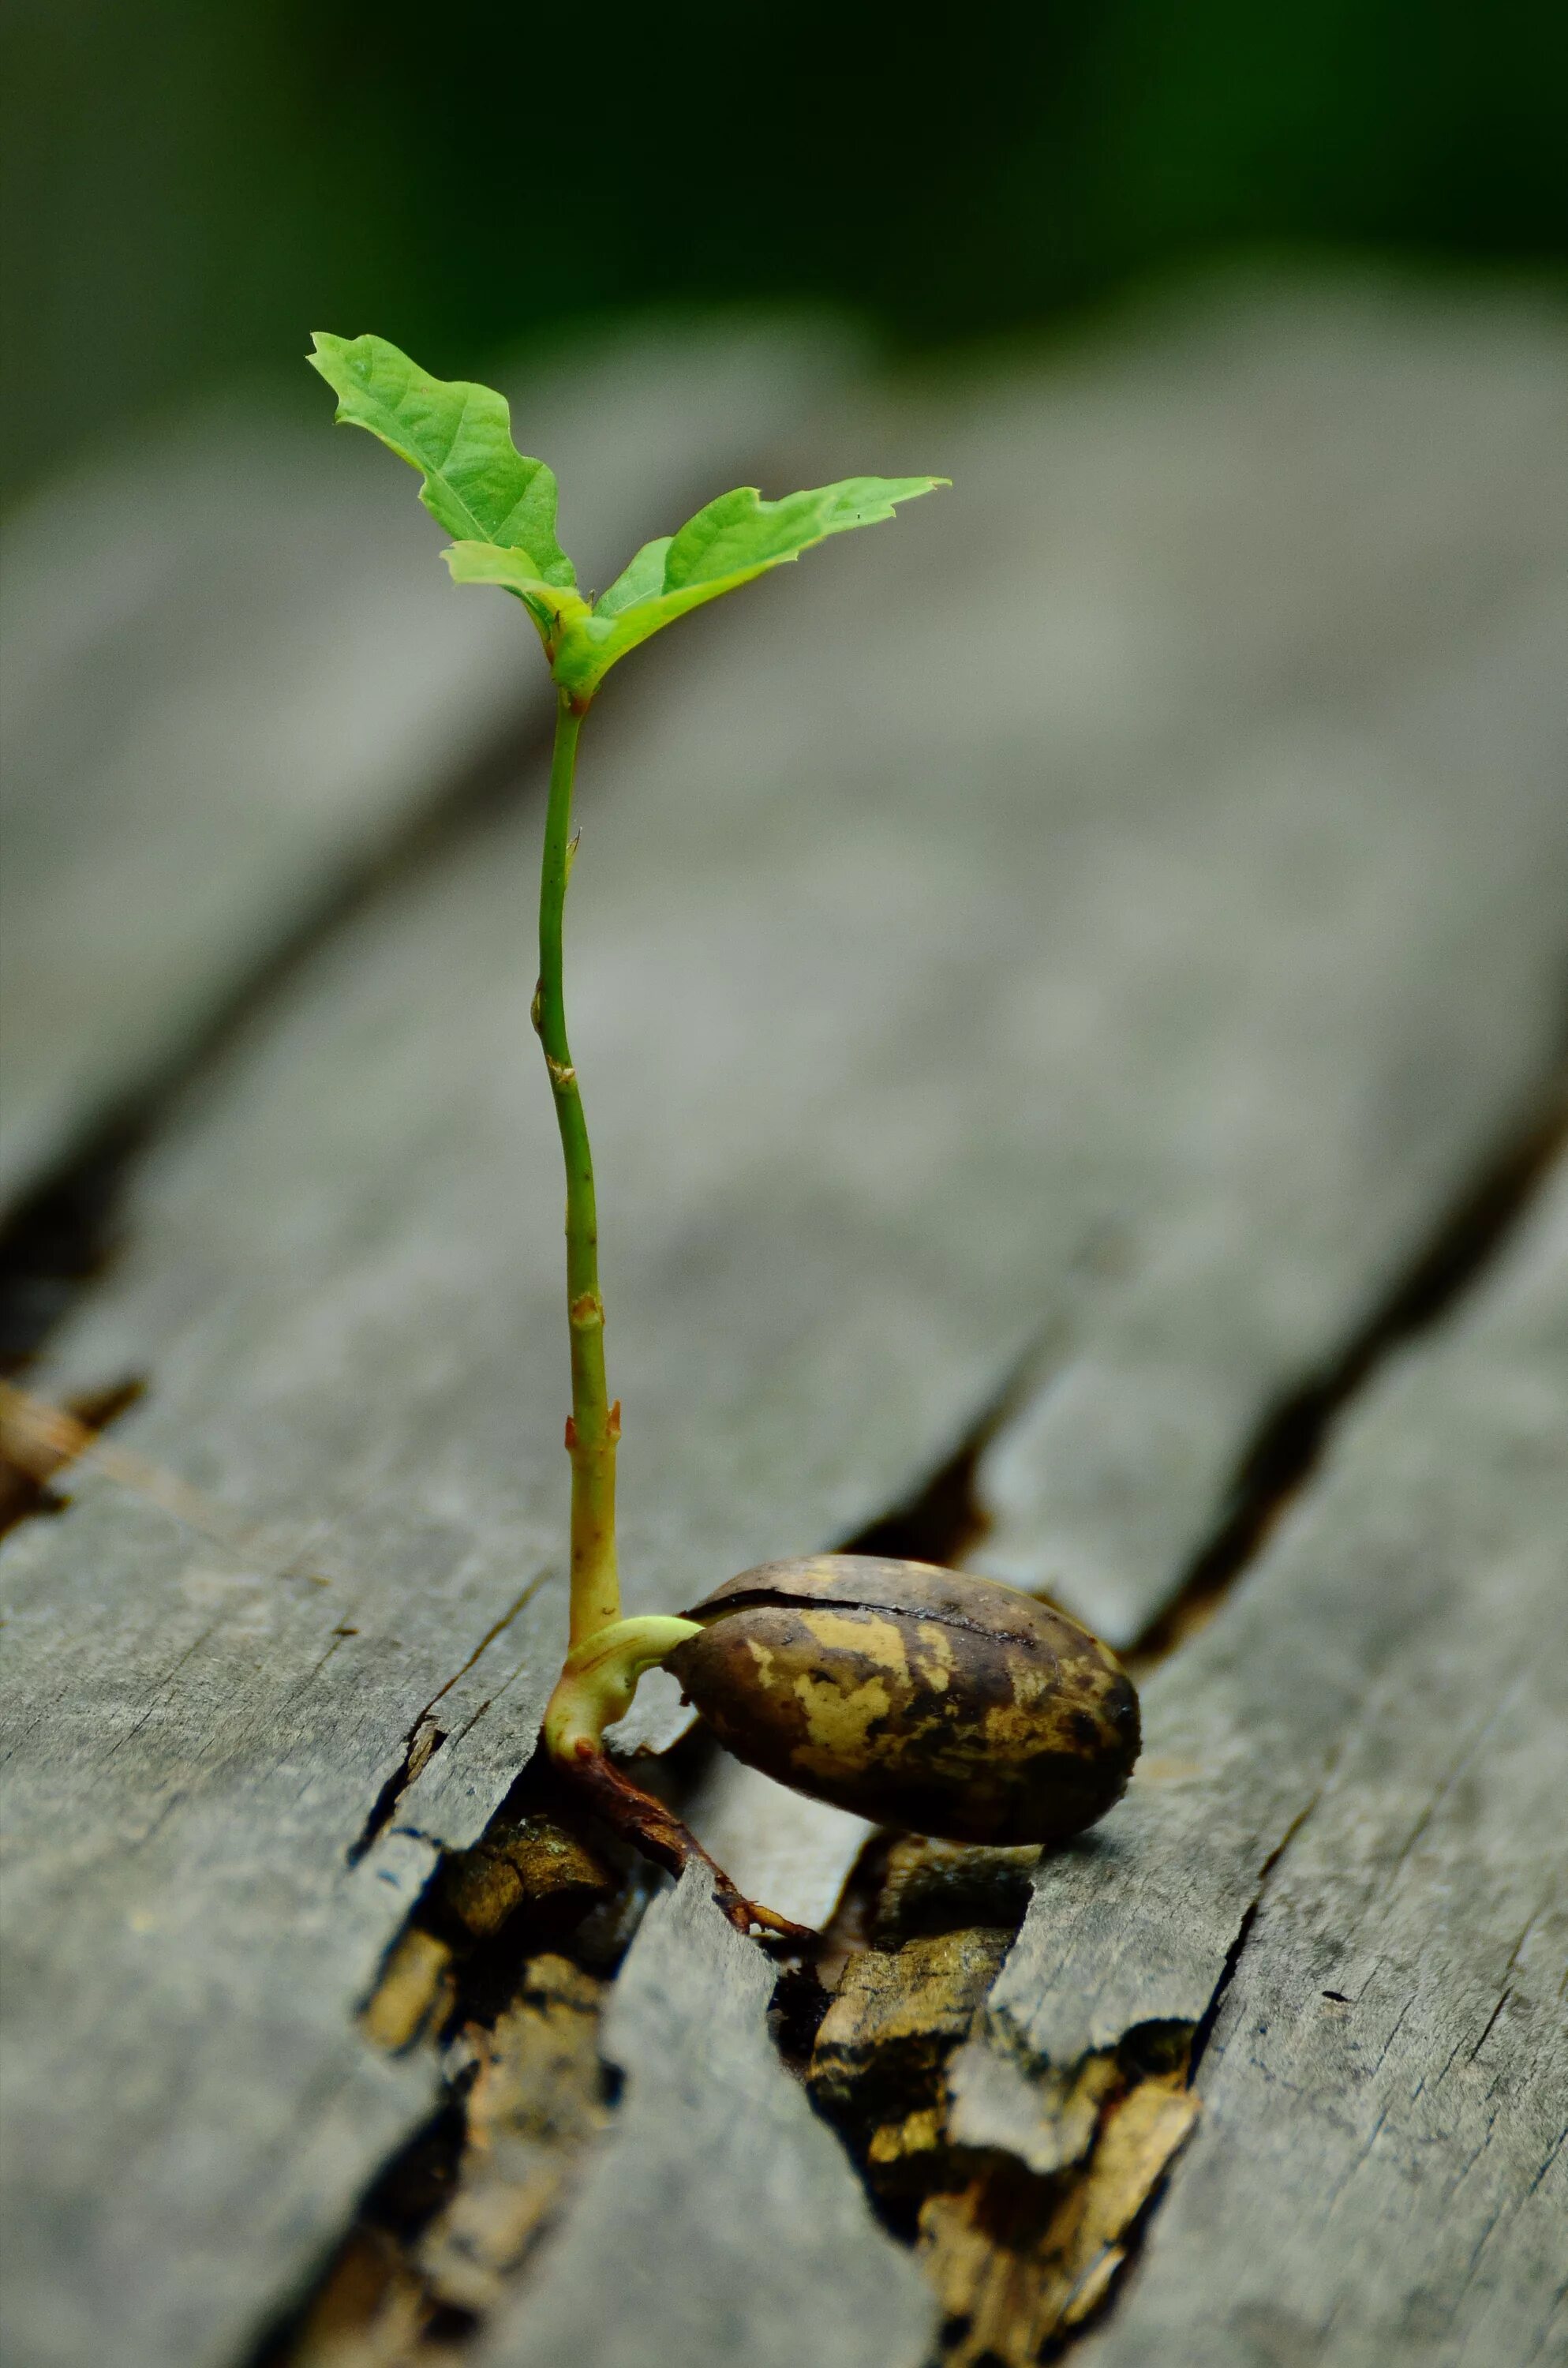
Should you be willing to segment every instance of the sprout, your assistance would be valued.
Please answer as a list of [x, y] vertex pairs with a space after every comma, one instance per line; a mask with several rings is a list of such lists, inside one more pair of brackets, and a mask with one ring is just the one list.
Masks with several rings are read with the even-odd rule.
[[547, 466], [515, 450], [506, 399], [482, 385], [435, 380], [381, 338], [317, 336], [312, 362], [338, 395], [337, 419], [368, 429], [422, 472], [421, 500], [455, 540], [445, 554], [455, 582], [499, 586], [521, 603], [538, 634], [557, 690], [556, 731], [545, 824], [539, 918], [540, 977], [533, 1004], [567, 1169], [566, 1297], [572, 1373], [569, 1650], [547, 1711], [543, 1734], [551, 1758], [608, 1820], [668, 1868], [704, 1859], [724, 1910], [737, 1925], [800, 1944], [812, 1937], [742, 1896], [679, 1820], [614, 1765], [602, 1740], [649, 1667], [669, 1666], [722, 1742], [781, 1782], [891, 1823], [967, 1840], [1056, 1840], [1091, 1822], [1119, 1796], [1139, 1745], [1136, 1695], [1110, 1655], [1083, 1630], [1013, 1589], [926, 1565], [847, 1556], [769, 1565], [729, 1582], [685, 1617], [620, 1617], [614, 1487], [621, 1408], [608, 1396], [593, 1167], [580, 1084], [564, 1020], [562, 939], [578, 734], [605, 676], [624, 655], [678, 618], [847, 529], [893, 518], [895, 507], [948, 480], [858, 478], [771, 500], [743, 487], [712, 500], [675, 533], [646, 543], [597, 601], [585, 599], [557, 534], [557, 482]]

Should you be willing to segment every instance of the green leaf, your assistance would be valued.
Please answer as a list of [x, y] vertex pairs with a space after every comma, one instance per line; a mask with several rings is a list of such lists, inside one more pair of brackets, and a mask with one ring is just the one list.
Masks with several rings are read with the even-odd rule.
[[591, 616], [568, 620], [552, 661], [557, 679], [570, 691], [587, 698], [617, 660], [676, 618], [783, 564], [831, 535], [893, 517], [895, 503], [923, 495], [950, 481], [920, 477], [896, 480], [859, 478], [766, 502], [755, 488], [739, 488], [707, 505], [674, 536], [647, 543], [599, 600]]
[[893, 518], [895, 502], [927, 493], [942, 481], [925, 477], [902, 480], [860, 478], [787, 496], [776, 502], [764, 501], [755, 488], [744, 487], [717, 498], [694, 516], [673, 539], [665, 559], [665, 590], [710, 582], [736, 574], [749, 575], [798, 557], [801, 552], [829, 535]]
[[391, 343], [369, 335], [350, 341], [318, 332], [310, 361], [338, 394], [337, 419], [370, 431], [423, 473], [421, 500], [455, 539], [446, 556], [454, 582], [495, 584], [521, 600], [533, 619], [557, 681], [574, 697], [586, 700], [617, 660], [674, 620], [782, 564], [831, 535], [893, 517], [895, 505], [950, 482], [936, 478], [857, 478], [766, 502], [755, 488], [737, 488], [705, 506], [675, 534], [647, 542], [591, 609], [575, 589], [575, 571], [556, 540], [557, 481], [543, 462], [518, 455], [511, 440], [508, 405], [500, 394], [478, 384], [433, 379]]
[[421, 498], [433, 516], [460, 541], [528, 552], [536, 579], [551, 587], [574, 586], [575, 571], [556, 540], [557, 483], [547, 465], [519, 454], [512, 443], [508, 404], [502, 395], [479, 384], [434, 379], [389, 342], [369, 335], [350, 341], [318, 332], [310, 361], [338, 394], [337, 420], [368, 429], [424, 474]]
[[601, 617], [616, 617], [637, 602], [657, 594], [664, 587], [665, 558], [675, 537], [665, 536], [644, 543], [620, 575], [595, 602], [595, 613]]
[[443, 555], [455, 583], [495, 585], [514, 593], [528, 608], [551, 655], [563, 628], [589, 618], [589, 605], [574, 589], [548, 583], [540, 575], [529, 552], [519, 548], [503, 549], [486, 542], [463, 541], [448, 547]]

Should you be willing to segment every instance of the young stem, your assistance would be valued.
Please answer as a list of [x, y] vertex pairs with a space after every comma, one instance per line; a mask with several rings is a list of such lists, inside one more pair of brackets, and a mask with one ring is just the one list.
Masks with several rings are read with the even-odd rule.
[[570, 1636], [574, 1646], [620, 1617], [615, 1529], [615, 1466], [620, 1409], [608, 1401], [604, 1351], [604, 1308], [598, 1282], [597, 1210], [592, 1160], [582, 1100], [566, 1032], [562, 977], [563, 906], [572, 858], [571, 822], [574, 766], [582, 717], [562, 691], [559, 702], [544, 840], [540, 910], [540, 981], [533, 1011], [551, 1079], [566, 1172], [567, 1300], [570, 1330], [573, 1409], [565, 1434], [572, 1464]]
[[604, 1730], [627, 1713], [642, 1676], [683, 1643], [701, 1633], [699, 1623], [680, 1617], [653, 1616], [621, 1621], [603, 1628], [570, 1650], [546, 1710], [543, 1732], [551, 1754], [559, 1762], [574, 1763], [603, 1756]]

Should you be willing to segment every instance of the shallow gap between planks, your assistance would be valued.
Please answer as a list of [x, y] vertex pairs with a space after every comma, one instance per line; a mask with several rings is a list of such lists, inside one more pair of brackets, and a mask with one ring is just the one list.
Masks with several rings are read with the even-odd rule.
[[1257, 1557], [1280, 1518], [1322, 1464], [1340, 1419], [1397, 1351], [1446, 1320], [1499, 1258], [1568, 1143], [1568, 1060], [1558, 1061], [1490, 1151], [1478, 1162], [1334, 1360], [1283, 1397], [1257, 1428], [1234, 1471], [1224, 1512], [1159, 1611], [1124, 1657], [1137, 1676], [1166, 1657], [1213, 1616], [1231, 1588]]

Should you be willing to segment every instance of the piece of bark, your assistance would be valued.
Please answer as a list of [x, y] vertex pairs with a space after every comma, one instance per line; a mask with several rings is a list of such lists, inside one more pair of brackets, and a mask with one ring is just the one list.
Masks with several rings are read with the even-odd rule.
[[810, 2087], [827, 2112], [840, 2121], [883, 2123], [903, 2119], [934, 2101], [942, 2060], [967, 2032], [1007, 1950], [1010, 1935], [1001, 1930], [961, 1929], [910, 1938], [896, 1951], [868, 1949], [850, 1960], [819, 2030], [809, 2072]]
[[[1320, 299], [1127, 339], [1074, 366], [835, 423], [799, 472], [949, 465], [961, 487], [692, 623], [608, 690], [585, 741], [571, 951], [575, 1035], [600, 1169], [611, 1372], [628, 1410], [621, 1471], [628, 1610], [666, 1610], [764, 1556], [836, 1543], [911, 1492], [1030, 1347], [1059, 1367], [1135, 1338], [1128, 1454], [1206, 1409], [1165, 1526], [1136, 1532], [1108, 1472], [1091, 1566], [1114, 1565], [1126, 1604], [1158, 1600], [1262, 1408], [1341, 1338], [1547, 1063], [1564, 949], [1559, 672], [1545, 573], [1562, 547], [1549, 477], [1562, 336], [1524, 305], [1477, 321]], [[125, 1257], [56, 1344], [37, 1387], [62, 1398], [143, 1371], [152, 1386], [116, 1440], [173, 1487], [85, 1478], [68, 1512], [8, 1542], [13, 2114], [27, 2130], [28, 2237], [13, 2305], [40, 2360], [220, 2368], [324, 2255], [379, 2162], [429, 2102], [427, 2075], [374, 2061], [354, 2019], [440, 1849], [470, 1849], [528, 1754], [564, 1631], [558, 1147], [527, 1037], [527, 905], [538, 817], [498, 811], [387, 888], [258, 1008], [136, 1172]], [[1193, 1869], [1229, 1944], [1257, 1864], [1215, 1832]], [[954, 590], [984, 579], [989, 656], [976, 668]]]

